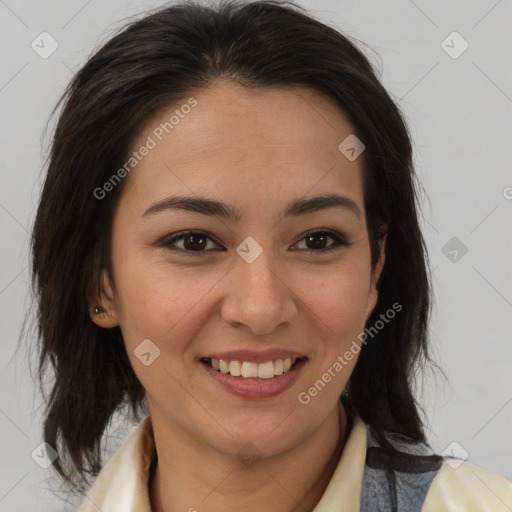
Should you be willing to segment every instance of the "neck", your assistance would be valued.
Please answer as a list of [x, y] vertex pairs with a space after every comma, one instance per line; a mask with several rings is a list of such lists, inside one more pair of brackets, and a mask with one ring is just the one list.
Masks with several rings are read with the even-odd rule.
[[218, 454], [210, 449], [197, 451], [170, 436], [162, 436], [161, 444], [155, 432], [158, 460], [149, 483], [150, 500], [153, 512], [168, 512], [183, 511], [212, 512], [220, 510], [227, 512], [237, 512], [241, 509], [248, 512], [258, 512], [263, 509], [269, 512], [305, 512], [312, 511], [322, 496], [334, 472], [344, 447], [348, 432], [347, 417], [343, 408], [335, 408], [316, 432], [300, 445], [284, 454], [268, 459], [262, 459], [250, 467], [241, 467], [240, 462]]

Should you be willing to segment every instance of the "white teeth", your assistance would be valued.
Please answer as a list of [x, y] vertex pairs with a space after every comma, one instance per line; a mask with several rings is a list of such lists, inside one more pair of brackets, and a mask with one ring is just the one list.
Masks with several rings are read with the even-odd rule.
[[283, 360], [281, 359], [274, 361], [274, 374], [277, 375], [281, 375], [284, 371], [284, 369]]
[[229, 361], [221, 360], [219, 362], [220, 370], [222, 373], [227, 374], [229, 371]]
[[258, 377], [258, 365], [257, 363], [249, 362], [242, 362], [241, 367], [241, 375], [245, 378], [254, 378]]
[[274, 376], [274, 363], [273, 361], [269, 361], [267, 362], [258, 364], [258, 377], [263, 379], [267, 379], [275, 377]]
[[233, 376], [240, 376], [241, 374], [241, 363], [238, 361], [230, 361], [229, 364], [229, 373]]
[[221, 360], [217, 359], [211, 359], [210, 363], [213, 369], [221, 372], [224, 374], [229, 374], [236, 377], [268, 379], [281, 375], [289, 371], [295, 362], [297, 358], [287, 358], [285, 359], [279, 359], [262, 363]]

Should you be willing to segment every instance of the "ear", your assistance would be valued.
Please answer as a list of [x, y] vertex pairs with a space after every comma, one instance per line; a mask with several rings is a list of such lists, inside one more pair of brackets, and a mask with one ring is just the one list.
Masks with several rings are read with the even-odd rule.
[[[89, 300], [89, 310], [92, 321], [97, 325], [104, 328], [111, 328], [119, 325], [118, 317], [118, 313], [113, 286], [112, 286], [106, 269], [102, 269], [101, 279], [100, 294]], [[98, 313], [95, 313], [95, 308], [101, 306], [102, 310]]]
[[387, 235], [387, 230], [386, 233], [383, 237], [380, 243], [378, 260], [375, 266], [375, 268], [372, 274], [369, 294], [367, 303], [366, 316], [367, 321], [376, 305], [378, 300], [378, 295], [377, 286], [385, 261], [385, 251]]

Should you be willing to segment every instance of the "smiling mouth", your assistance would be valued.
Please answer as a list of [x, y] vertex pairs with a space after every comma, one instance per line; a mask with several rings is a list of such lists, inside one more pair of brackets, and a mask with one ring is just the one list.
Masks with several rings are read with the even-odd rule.
[[295, 358], [278, 359], [260, 363], [241, 361], [234, 361], [205, 358], [204, 357], [199, 360], [204, 364], [206, 364], [218, 372], [225, 374], [229, 374], [234, 377], [238, 377], [242, 379], [272, 379], [290, 371], [296, 365], [301, 361], [307, 359], [307, 357]]

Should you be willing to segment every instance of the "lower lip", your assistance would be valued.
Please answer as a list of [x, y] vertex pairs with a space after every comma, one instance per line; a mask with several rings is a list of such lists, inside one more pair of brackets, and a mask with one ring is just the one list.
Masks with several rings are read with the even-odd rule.
[[205, 370], [210, 375], [225, 389], [231, 393], [239, 397], [249, 399], [263, 399], [275, 397], [293, 386], [299, 375], [307, 360], [308, 359], [302, 359], [293, 367], [287, 372], [279, 376], [276, 376], [271, 379], [247, 379], [239, 377], [235, 377], [215, 370], [208, 364], [201, 362], [199, 363]]

